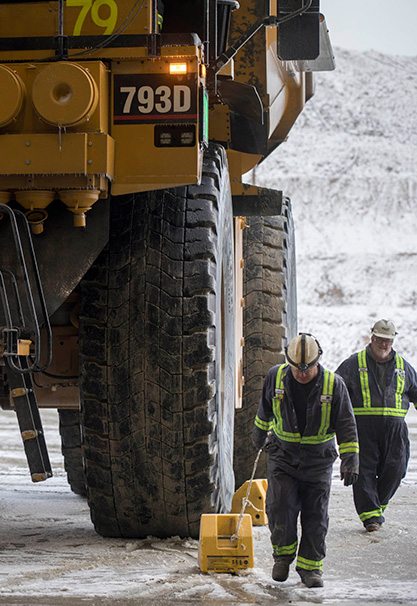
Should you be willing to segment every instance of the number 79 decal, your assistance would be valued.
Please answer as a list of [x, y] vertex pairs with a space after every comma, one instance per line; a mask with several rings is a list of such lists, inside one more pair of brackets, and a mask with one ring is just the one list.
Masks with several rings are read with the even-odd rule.
[[[81, 31], [85, 20], [88, 14], [91, 13], [91, 18], [94, 24], [100, 27], [105, 28], [104, 35], [110, 35], [114, 30], [116, 25], [118, 14], [118, 8], [115, 0], [66, 0], [67, 7], [81, 7], [80, 11], [75, 24], [73, 35], [77, 36], [81, 35]], [[99, 14], [100, 8], [104, 6], [109, 8], [105, 11], [109, 14], [106, 18], [102, 18]]]

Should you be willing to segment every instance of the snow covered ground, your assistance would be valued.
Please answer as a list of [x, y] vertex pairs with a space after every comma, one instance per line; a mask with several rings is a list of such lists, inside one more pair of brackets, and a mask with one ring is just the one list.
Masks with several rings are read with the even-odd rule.
[[2, 448], [0, 467], [0, 604], [18, 604], [22, 606], [79, 604], [94, 605], [119, 604], [145, 606], [158, 606], [167, 602], [175, 604], [206, 604], [210, 606], [288, 605], [325, 604], [417, 604], [417, 590], [415, 505], [417, 501], [417, 412], [413, 410], [408, 414], [413, 456], [406, 479], [387, 511], [385, 527], [378, 533], [368, 534], [363, 531], [353, 507], [350, 488], [343, 487], [335, 465], [330, 511], [330, 529], [327, 542], [328, 552], [324, 565], [324, 589], [306, 589], [293, 569], [286, 583], [275, 583], [270, 576], [272, 561], [267, 527], [254, 527], [254, 545], [255, 567], [236, 576], [226, 574], [206, 575], [201, 573], [197, 565], [198, 541], [175, 538], [163, 541], [151, 538], [143, 541], [101, 538], [93, 531], [86, 501], [70, 492], [61, 460], [56, 410], [42, 413], [55, 476], [43, 484], [32, 484], [29, 479], [14, 413], [1, 412], [0, 441]]
[[[317, 93], [299, 119], [288, 140], [256, 172], [255, 183], [283, 190], [292, 200], [296, 225], [300, 329], [315, 333], [324, 348], [323, 364], [331, 369], [367, 342], [371, 325], [377, 319], [384, 316], [395, 321], [399, 334], [394, 346], [416, 367], [416, 292], [417, 229], [416, 208], [417, 123], [415, 109], [417, 58], [398, 58], [379, 54], [337, 51], [337, 72], [319, 75]], [[270, 576], [272, 561], [267, 527], [254, 527], [255, 568], [238, 575], [202, 575], [197, 566], [197, 542], [192, 540], [127, 540], [102, 538], [94, 533], [85, 499], [72, 494], [67, 485], [60, 452], [56, 411], [42, 411], [55, 476], [39, 486], [30, 482], [14, 414], [0, 410], [0, 604], [39, 605], [96, 605], [206, 604], [210, 606], [341, 604], [417, 604], [417, 527], [415, 520], [417, 497], [417, 413], [412, 409], [408, 415], [412, 456], [407, 477], [387, 510], [385, 527], [378, 533], [365, 534], [353, 508], [350, 488], [342, 487], [336, 466], [331, 498], [328, 552], [324, 565], [324, 589], [308, 589], [302, 586], [294, 569], [284, 584], [273, 583]]]
[[0, 413], [0, 442], [2, 446], [0, 471], [0, 604], [17, 604], [21, 606], [92, 605], [160, 606], [165, 603], [216, 606], [249, 606], [256, 605], [305, 606], [309, 604], [346, 605], [417, 604], [417, 580], [416, 561], [417, 527], [415, 523], [415, 511], [417, 499], [417, 412], [413, 410], [408, 414], [413, 457], [406, 478], [386, 513], [386, 524], [380, 532], [371, 534], [364, 532], [354, 510], [350, 488], [344, 487], [338, 477], [338, 465], [335, 466], [330, 509], [330, 529], [327, 542], [328, 553], [324, 563], [324, 589], [307, 589], [300, 583], [298, 575], [292, 570], [287, 582], [280, 584], [271, 580], [272, 557], [267, 527], [253, 527], [255, 567], [236, 575], [223, 574], [207, 575], [201, 573], [197, 565], [198, 541], [174, 538], [169, 540], [148, 539], [143, 541], [101, 538], [94, 532], [85, 500], [70, 492], [61, 460], [56, 411], [43, 411], [42, 415], [55, 476], [43, 484], [31, 484], [28, 474], [14, 414], [4, 411]]

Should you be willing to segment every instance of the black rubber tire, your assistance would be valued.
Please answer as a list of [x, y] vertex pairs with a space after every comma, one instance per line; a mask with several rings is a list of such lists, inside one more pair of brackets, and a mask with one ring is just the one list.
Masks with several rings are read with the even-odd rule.
[[[264, 377], [269, 369], [276, 364], [285, 361], [284, 348], [288, 341], [297, 334], [297, 312], [294, 227], [289, 199], [285, 199], [280, 216], [247, 217], [248, 229], [244, 229], [244, 356], [243, 373], [245, 378], [242, 407], [236, 411], [235, 424], [234, 468], [237, 488], [250, 478], [256, 454], [251, 438], [254, 420], [261, 395]], [[255, 477], [266, 478], [266, 457], [263, 453], [259, 460]]]
[[61, 438], [61, 451], [64, 458], [64, 467], [67, 474], [68, 483], [71, 489], [74, 493], [85, 497], [87, 493], [83, 461], [83, 455], [80, 420], [80, 411], [71, 409], [58, 409], [59, 419], [59, 431]]
[[112, 200], [110, 242], [81, 285], [80, 347], [81, 401], [89, 504], [93, 523], [98, 533], [104, 536], [142, 538], [147, 536], [166, 537], [175, 535], [198, 537], [201, 513], [229, 510], [234, 491], [233, 459], [234, 329], [233, 215], [226, 155], [222, 147], [211, 145], [204, 158], [202, 185], [119, 197]]

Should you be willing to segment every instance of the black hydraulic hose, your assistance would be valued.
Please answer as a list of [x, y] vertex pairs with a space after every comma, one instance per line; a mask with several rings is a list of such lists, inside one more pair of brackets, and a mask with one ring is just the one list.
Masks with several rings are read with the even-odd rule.
[[56, 39], [57, 43], [56, 54], [55, 59], [59, 60], [63, 60], [67, 58], [67, 53], [64, 51], [65, 47], [64, 40], [65, 42], [64, 29], [64, 0], [59, 0], [58, 7], [58, 35]]
[[286, 17], [282, 17], [277, 23], [278, 24], [285, 22], [294, 18], [302, 14], [308, 10], [311, 6], [313, 0], [306, 0], [306, 4], [304, 4], [304, 0], [301, 8], [288, 14]]
[[10, 279], [13, 289], [16, 301], [18, 314], [19, 318], [19, 322], [20, 326], [25, 326], [25, 320], [18, 289], [17, 281], [15, 276], [12, 271], [5, 268], [0, 268], [1, 281], [2, 287], [2, 297], [4, 308], [10, 310], [7, 314], [8, 318], [10, 318], [9, 327], [12, 328], [12, 321], [9, 304], [8, 305], [7, 289], [4, 280], [4, 275], [7, 275]]
[[15, 294], [16, 301], [18, 309], [18, 313], [20, 325], [23, 326], [25, 325], [25, 320], [23, 310], [20, 299], [17, 282], [15, 275], [10, 270], [6, 269], [2, 269], [3, 273], [9, 276], [12, 283]]
[[47, 336], [47, 359], [45, 364], [41, 367], [37, 366], [36, 372], [41, 372], [50, 366], [52, 359], [52, 332], [45, 300], [39, 271], [30, 230], [29, 225], [25, 216], [21, 211], [15, 210], [14, 213], [21, 217], [26, 234], [29, 246], [29, 250], [34, 272], [34, 276], [35, 280], [45, 328]]
[[3, 305], [5, 316], [5, 320], [7, 325], [10, 329], [14, 327], [13, 326], [11, 312], [7, 296], [7, 293], [5, 284], [3, 274], [5, 270], [0, 270], [0, 293]]

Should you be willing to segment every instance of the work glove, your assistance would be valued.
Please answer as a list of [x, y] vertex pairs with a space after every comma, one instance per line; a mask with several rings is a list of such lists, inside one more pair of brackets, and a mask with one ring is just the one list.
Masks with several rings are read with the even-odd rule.
[[344, 480], [344, 485], [347, 486], [353, 485], [357, 480], [358, 478], [358, 474], [352, 471], [346, 471], [340, 473], [341, 480]]
[[266, 431], [261, 429], [254, 425], [252, 435], [252, 440], [254, 447], [258, 450], [267, 448], [269, 444], [269, 435]]

